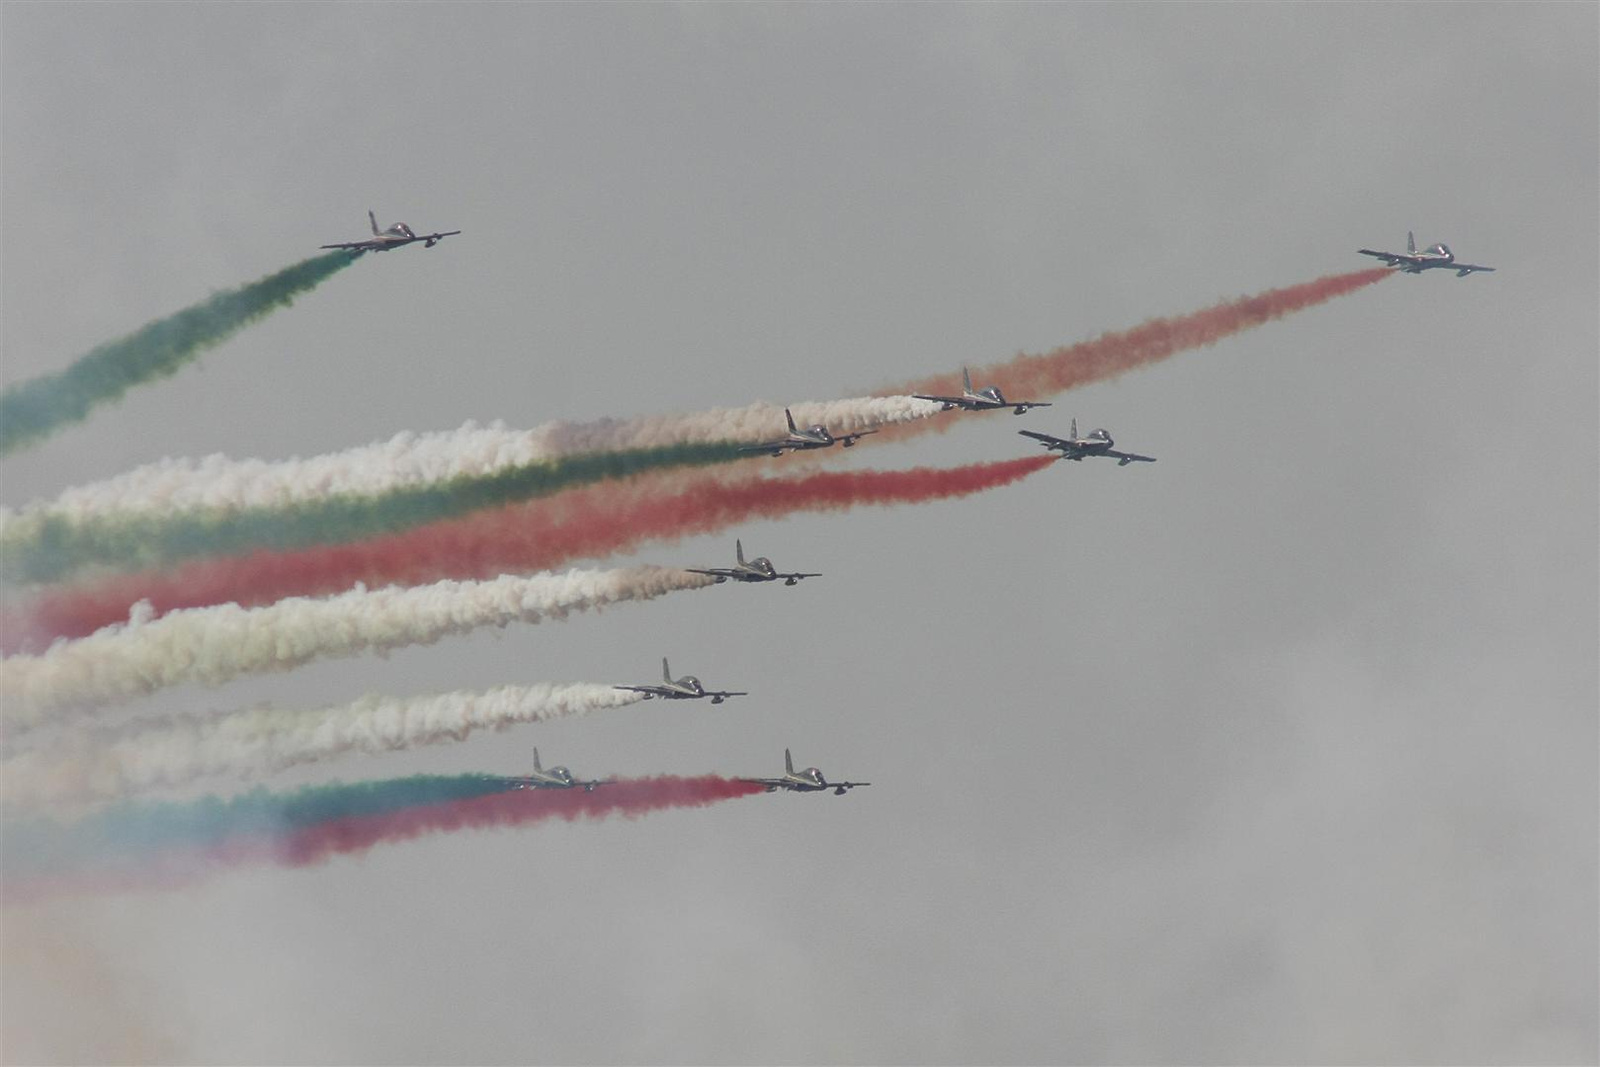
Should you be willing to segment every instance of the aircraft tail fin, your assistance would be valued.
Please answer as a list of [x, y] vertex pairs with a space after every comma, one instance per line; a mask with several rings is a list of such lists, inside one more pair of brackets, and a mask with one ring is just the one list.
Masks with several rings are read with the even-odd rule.
[[535, 772], [541, 772], [542, 768], [540, 763], [540, 759], [537, 747], [535, 746], [533, 750], [533, 766]]
[[964, 391], [969, 394], [973, 392], [969, 369], [963, 366], [963, 377]]
[[374, 236], [380, 235], [380, 230], [375, 217], [375, 212], [369, 208], [369, 220], [371, 225], [371, 229]]
[[738, 563], [742, 565], [745, 561], [742, 550], [742, 541], [736, 538], [736, 558]]
[[794, 771], [790, 749], [786, 748], [785, 753], [785, 763], [786, 773], [792, 775]]
[[667, 657], [663, 657], [663, 680], [669, 682], [672, 680], [670, 674]]
[[795, 433], [798, 432], [795, 422], [789, 409], [787, 407], [785, 411], [788, 428], [791, 433]]
[[1408, 231], [1408, 244], [1407, 246], [1409, 254], [1415, 254], [1416, 250], [1413, 232]]
[[1076, 428], [1075, 416], [1071, 422], [1071, 427], [1069, 433], [1070, 439], [1077, 440], [1078, 436], [1078, 432]]

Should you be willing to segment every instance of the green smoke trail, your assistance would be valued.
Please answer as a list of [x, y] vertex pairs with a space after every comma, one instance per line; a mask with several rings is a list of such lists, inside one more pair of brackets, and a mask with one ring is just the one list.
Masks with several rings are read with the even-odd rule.
[[47, 436], [66, 424], [83, 419], [95, 407], [117, 399], [130, 388], [173, 373], [205, 350], [278, 307], [290, 304], [294, 298], [355, 261], [360, 252], [338, 251], [315, 257], [238, 288], [217, 293], [205, 301], [148, 324], [132, 334], [98, 346], [60, 373], [37, 378], [6, 389], [0, 396], [0, 456]]
[[72, 823], [43, 817], [4, 822], [3, 870], [6, 879], [40, 877], [58, 871], [111, 867], [168, 849], [205, 850], [243, 839], [277, 837], [336, 819], [384, 814], [413, 807], [473, 798], [507, 791], [504, 779], [478, 774], [452, 776], [423, 776], [310, 786], [283, 794], [261, 787], [231, 798], [212, 796], [184, 802], [137, 802], [120, 805]]
[[142, 514], [121, 518], [99, 517], [72, 521], [58, 516], [31, 516], [9, 522], [0, 534], [0, 577], [15, 583], [58, 582], [94, 565], [125, 570], [150, 569], [197, 557], [239, 554], [258, 549], [283, 550], [352, 542], [483, 509], [518, 502], [581, 485], [663, 469], [721, 464], [750, 456], [732, 441], [575, 455], [376, 494], [344, 494], [292, 505], [238, 509], [202, 509], [170, 516]]

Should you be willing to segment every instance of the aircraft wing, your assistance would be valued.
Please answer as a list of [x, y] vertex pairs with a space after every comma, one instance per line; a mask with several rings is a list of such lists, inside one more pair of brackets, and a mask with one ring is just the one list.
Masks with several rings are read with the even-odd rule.
[[1119, 459], [1119, 466], [1126, 465], [1131, 462], [1155, 462], [1156, 458], [1141, 455], [1122, 452], [1111, 450], [1099, 454]]
[[1416, 257], [1400, 254], [1359, 248], [1358, 253], [1378, 258], [1393, 266], [1404, 264], [1412, 264], [1416, 262]]
[[1453, 263], [1449, 266], [1457, 271], [1458, 276], [1465, 276], [1473, 272], [1493, 272], [1495, 268], [1469, 264]]
[[872, 783], [860, 782], [828, 782], [827, 787], [833, 789], [837, 794], [841, 794], [848, 789], [858, 787], [870, 786]]
[[1033, 408], [1047, 406], [1053, 406], [1052, 402], [1010, 402], [1008, 405], [1020, 411], [1024, 411]]
[[721, 569], [713, 568], [709, 569], [689, 568], [682, 568], [687, 572], [700, 574], [714, 577], [721, 581], [737, 577], [737, 573], [730, 569]]
[[1059, 448], [1071, 450], [1073, 446], [1070, 441], [1050, 435], [1034, 431], [1020, 430], [1018, 433], [1036, 440], [1051, 448]]
[[785, 450], [795, 447], [794, 442], [788, 440], [772, 441], [738, 447], [739, 452], [770, 452], [774, 454], [780, 454]]
[[713, 703], [719, 703], [728, 698], [739, 696], [750, 695], [746, 692], [738, 691], [706, 691], [701, 695], [712, 698]]
[[660, 686], [651, 686], [615, 685], [614, 689], [644, 694], [647, 698], [657, 696], [668, 696], [669, 691]]
[[361, 241], [357, 242], [340, 243], [318, 246], [323, 249], [350, 250], [372, 250], [379, 247], [379, 243], [371, 241]]
[[913, 394], [913, 398], [956, 407], [967, 408], [971, 407], [971, 401], [964, 397], [938, 396], [917, 394]]
[[844, 434], [836, 435], [835, 440], [839, 442], [843, 447], [851, 447], [861, 437], [879, 432], [877, 429], [873, 429]]
[[781, 573], [774, 576], [776, 580], [783, 580], [790, 583], [796, 582], [802, 579], [818, 576], [823, 576], [819, 573]]

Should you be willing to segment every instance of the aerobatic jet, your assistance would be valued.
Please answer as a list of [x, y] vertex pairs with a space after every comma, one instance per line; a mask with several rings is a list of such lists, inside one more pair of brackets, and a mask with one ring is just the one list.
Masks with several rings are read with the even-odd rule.
[[847, 448], [852, 447], [860, 437], [879, 432], [875, 430], [859, 431], [847, 434], [834, 435], [821, 425], [814, 425], [802, 430], [797, 427], [790, 411], [786, 407], [785, 412], [789, 431], [786, 438], [740, 447], [741, 452], [767, 452], [774, 456], [779, 456], [785, 451], [796, 451], [826, 448], [838, 443]]
[[660, 684], [640, 685], [617, 685], [614, 689], [643, 693], [645, 699], [697, 699], [709, 697], [713, 704], [720, 704], [726, 699], [736, 696], [749, 695], [745, 692], [707, 691], [699, 679], [688, 675], [678, 679], [671, 678], [667, 658], [663, 657], [663, 679]]
[[567, 789], [580, 788], [587, 792], [592, 791], [599, 785], [614, 784], [614, 780], [597, 780], [585, 781], [575, 780], [569, 770], [563, 766], [557, 766], [546, 770], [541, 767], [538, 750], [535, 746], [533, 750], [533, 771], [526, 776], [508, 777], [499, 779], [513, 789]]
[[1088, 456], [1104, 456], [1118, 459], [1119, 467], [1134, 461], [1155, 462], [1155, 458], [1141, 455], [1121, 452], [1112, 449], [1114, 441], [1105, 429], [1096, 429], [1083, 438], [1078, 438], [1075, 417], [1072, 421], [1069, 437], [1064, 439], [1045, 434], [1024, 430], [1017, 433], [1040, 441], [1047, 449], [1060, 451], [1063, 459], [1079, 461]]
[[1051, 406], [1051, 402], [1008, 401], [996, 385], [979, 390], [973, 389], [969, 371], [963, 367], [963, 393], [960, 397], [914, 394], [914, 398], [941, 403], [943, 411], [959, 408], [969, 411], [996, 410], [1011, 407], [1014, 415], [1021, 415], [1031, 408], [1043, 406]]
[[1417, 274], [1430, 269], [1446, 269], [1456, 271], [1458, 277], [1464, 277], [1474, 272], [1493, 272], [1495, 268], [1457, 262], [1452, 251], [1441, 242], [1422, 252], [1417, 252], [1413, 232], [1408, 232], [1408, 252], [1404, 254], [1364, 249], [1360, 249], [1357, 253], [1381, 259], [1401, 272]]
[[742, 550], [742, 541], [736, 539], [736, 565], [731, 568], [684, 568], [693, 573], [714, 576], [718, 585], [730, 579], [741, 582], [766, 582], [783, 580], [787, 586], [794, 586], [802, 579], [821, 575], [817, 573], [778, 573], [767, 557], [759, 557], [746, 562]]
[[373, 238], [354, 242], [323, 245], [322, 249], [337, 249], [357, 251], [382, 251], [401, 247], [419, 241], [423, 242], [425, 248], [430, 248], [446, 237], [459, 234], [463, 231], [451, 231], [420, 235], [415, 233], [406, 223], [400, 222], [384, 230], [380, 230], [373, 211], [369, 210], [369, 217]]
[[818, 768], [813, 767], [797, 772], [794, 768], [790, 751], [785, 749], [785, 774], [778, 778], [742, 778], [738, 781], [763, 785], [767, 793], [782, 790], [806, 792], [833, 790], [836, 795], [842, 795], [849, 789], [872, 784], [864, 782], [828, 782]]

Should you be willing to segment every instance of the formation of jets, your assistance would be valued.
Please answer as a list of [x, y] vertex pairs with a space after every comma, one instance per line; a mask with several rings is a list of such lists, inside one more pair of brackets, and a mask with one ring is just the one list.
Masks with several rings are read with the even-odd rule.
[[879, 431], [873, 429], [835, 435], [819, 424], [802, 429], [797, 427], [790, 410], [786, 408], [785, 413], [789, 432], [785, 438], [741, 447], [739, 451], [752, 452], [766, 452], [776, 457], [787, 451], [804, 451], [830, 447], [837, 443], [846, 448], [852, 447], [859, 438]]
[[1095, 429], [1085, 437], [1078, 437], [1075, 418], [1073, 418], [1068, 438], [1062, 438], [1032, 431], [1021, 430], [1017, 433], [1038, 440], [1047, 450], [1060, 451], [1063, 459], [1078, 461], [1091, 456], [1103, 456], [1117, 459], [1120, 467], [1132, 462], [1156, 462], [1154, 457], [1117, 451], [1112, 448], [1114, 441], [1105, 429]]
[[866, 782], [828, 782], [818, 768], [812, 767], [797, 772], [794, 767], [790, 750], [785, 749], [785, 775], [777, 778], [740, 778], [739, 781], [763, 785], [768, 793], [780, 790], [803, 792], [831, 790], [837, 795], [842, 795], [852, 788], [871, 785]]
[[768, 582], [782, 579], [787, 586], [794, 586], [802, 579], [821, 575], [817, 573], [778, 573], [767, 557], [759, 557], [746, 562], [742, 549], [742, 541], [736, 538], [736, 566], [729, 568], [684, 568], [691, 572], [715, 577], [718, 584], [731, 580], [743, 582]]
[[1033, 407], [1052, 406], [1050, 402], [1020, 401], [1008, 401], [996, 385], [977, 391], [973, 389], [969, 371], [963, 367], [963, 393], [960, 397], [914, 394], [914, 398], [941, 403], [943, 412], [959, 408], [970, 411], [995, 410], [1010, 407], [1015, 415], [1022, 415]]
[[499, 780], [513, 789], [572, 789], [579, 788], [590, 793], [598, 786], [615, 783], [615, 779], [582, 781], [576, 780], [565, 766], [557, 766], [546, 770], [541, 767], [538, 750], [536, 746], [533, 750], [533, 770], [525, 776], [503, 778]]
[[353, 242], [329, 244], [320, 247], [324, 249], [336, 249], [358, 251], [383, 251], [401, 247], [419, 241], [423, 242], [425, 248], [430, 248], [446, 237], [460, 234], [461, 231], [436, 232], [431, 234], [418, 235], [403, 221], [382, 230], [378, 226], [374, 212], [369, 209], [369, 219], [373, 236], [369, 239]]
[[640, 693], [644, 695], [644, 699], [695, 699], [710, 698], [712, 704], [719, 704], [732, 697], [750, 695], [741, 691], [707, 691], [697, 677], [690, 675], [677, 679], [671, 677], [667, 657], [662, 657], [663, 681], [657, 684], [631, 685], [617, 685], [615, 689]]
[[1493, 272], [1496, 268], [1457, 262], [1450, 248], [1441, 242], [1421, 252], [1417, 252], [1413, 233], [1408, 231], [1407, 253], [1403, 254], [1359, 248], [1358, 254], [1368, 255], [1382, 260], [1400, 272], [1417, 274], [1430, 269], [1443, 269], [1454, 270], [1459, 278], [1475, 272]]

